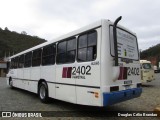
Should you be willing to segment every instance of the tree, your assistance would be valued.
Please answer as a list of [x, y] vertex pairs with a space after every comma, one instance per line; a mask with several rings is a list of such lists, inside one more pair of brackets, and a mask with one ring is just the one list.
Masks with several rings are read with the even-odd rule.
[[21, 34], [26, 35], [27, 35], [27, 32], [26, 31], [22, 31]]
[[10, 31], [9, 30], [6, 26], [5, 29], [6, 31]]

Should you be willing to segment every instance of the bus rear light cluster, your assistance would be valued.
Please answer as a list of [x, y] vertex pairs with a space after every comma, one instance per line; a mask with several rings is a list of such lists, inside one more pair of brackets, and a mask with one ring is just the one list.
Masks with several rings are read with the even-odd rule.
[[127, 67], [120, 67], [120, 73], [118, 79], [118, 80], [122, 80], [127, 79]]

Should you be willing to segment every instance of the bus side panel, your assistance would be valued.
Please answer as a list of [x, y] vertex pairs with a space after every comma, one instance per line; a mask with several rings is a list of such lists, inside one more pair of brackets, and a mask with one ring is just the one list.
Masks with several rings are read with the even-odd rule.
[[55, 84], [53, 83], [49, 83], [48, 81], [47, 86], [48, 84], [48, 90], [49, 94], [48, 92], [50, 98], [55, 98], [55, 92], [56, 88], [55, 90]]
[[98, 88], [91, 88], [81, 87], [77, 86], [76, 89], [77, 94], [78, 92], [77, 99], [77, 104], [87, 105], [96, 106], [101, 106], [100, 102], [101, 104], [101, 98], [100, 89]]
[[32, 67], [31, 72], [31, 80], [37, 80], [37, 82], [40, 78], [40, 66], [36, 67]]
[[76, 103], [76, 99], [75, 86], [68, 85], [56, 84], [56, 98], [60, 100], [67, 101], [67, 102]]
[[17, 78], [12, 78], [13, 82], [13, 86], [19, 88], [21, 88], [21, 81], [16, 79]]
[[75, 79], [71, 77], [72, 68], [75, 66], [75, 63], [71, 64], [67, 64], [57, 65], [56, 68], [56, 84], [57, 82], [56, 87], [56, 99], [67, 101], [72, 103], [76, 103], [76, 94]]
[[[97, 49], [96, 60], [87, 62], [77, 62], [76, 67], [76, 71], [78, 71], [78, 68], [81, 72], [85, 67], [86, 72], [83, 76], [82, 71], [81, 74], [76, 73], [76, 75], [74, 76], [76, 80], [76, 90], [77, 100], [77, 104], [91, 105], [96, 106], [101, 106], [101, 99], [100, 82], [100, 66], [101, 64], [100, 59], [101, 37], [101, 28], [98, 28], [96, 29], [97, 33]], [[98, 94], [96, 98], [94, 94]], [[84, 87], [79, 87], [78, 85], [82, 86]]]
[[24, 85], [23, 84], [24, 80], [19, 80], [21, 79], [23, 79], [23, 68], [19, 69], [17, 69], [17, 78], [19, 79], [17, 82], [19, 88], [24, 89], [23, 87]]
[[38, 85], [38, 81], [25, 81], [25, 84], [26, 90], [30, 91], [34, 93], [37, 93], [37, 87], [36, 86]]
[[24, 68], [24, 80], [23, 85], [25, 90], [29, 90], [28, 85], [26, 84], [28, 84], [27, 80], [30, 80], [31, 76], [31, 69], [33, 68], [28, 67], [30, 68]]
[[24, 68], [24, 79], [29, 80], [30, 80], [30, 76], [31, 74], [30, 73], [32, 68]]
[[22, 79], [23, 79], [23, 68], [19, 69], [17, 69], [17, 78]]
[[49, 97], [54, 98], [55, 98], [55, 84], [51, 82], [55, 82], [56, 80], [55, 81], [56, 75], [56, 65], [49, 65], [47, 66], [41, 66], [41, 77], [40, 78], [45, 80], [46, 82], [47, 80], [49, 95]]
[[[37, 93], [37, 84], [39, 79], [40, 79], [40, 66], [37, 67], [32, 67], [31, 72], [30, 73], [31, 75], [30, 75], [31, 80], [34, 80], [34, 81], [27, 81], [27, 84], [26, 84], [27, 90], [31, 91], [31, 92]], [[35, 80], [37, 80], [35, 81]], [[36, 86], [36, 87], [35, 87]]]

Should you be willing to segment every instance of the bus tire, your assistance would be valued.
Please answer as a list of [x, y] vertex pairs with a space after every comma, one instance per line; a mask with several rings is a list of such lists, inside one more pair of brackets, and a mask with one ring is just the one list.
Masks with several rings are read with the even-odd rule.
[[13, 86], [13, 82], [12, 78], [9, 78], [9, 84], [11, 89], [15, 88]]
[[40, 99], [42, 103], [48, 103], [49, 99], [48, 94], [48, 88], [46, 82], [42, 82], [41, 84], [40, 82], [39, 89], [38, 91], [40, 92], [38, 92], [39, 96]]

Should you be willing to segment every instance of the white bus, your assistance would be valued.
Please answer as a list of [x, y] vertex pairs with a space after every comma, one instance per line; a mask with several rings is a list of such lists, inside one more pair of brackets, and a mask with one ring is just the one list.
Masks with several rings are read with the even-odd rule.
[[7, 79], [8, 83], [11, 87], [15, 87], [30, 91], [38, 94], [41, 101], [43, 102], [47, 102], [48, 98], [52, 98], [76, 104], [95, 106], [107, 106], [127, 100], [140, 96], [142, 91], [140, 77], [140, 67], [138, 46], [137, 39], [136, 35], [132, 32], [125, 28], [117, 24], [121, 17], [120, 17], [113, 23], [108, 20], [101, 20], [82, 28], [58, 38], [39, 45], [19, 53], [11, 57], [11, 67], [7, 75]]
[[140, 60], [141, 68], [141, 82], [143, 83], [150, 82], [154, 80], [155, 80], [155, 75], [153, 66], [150, 61], [144, 60]]

